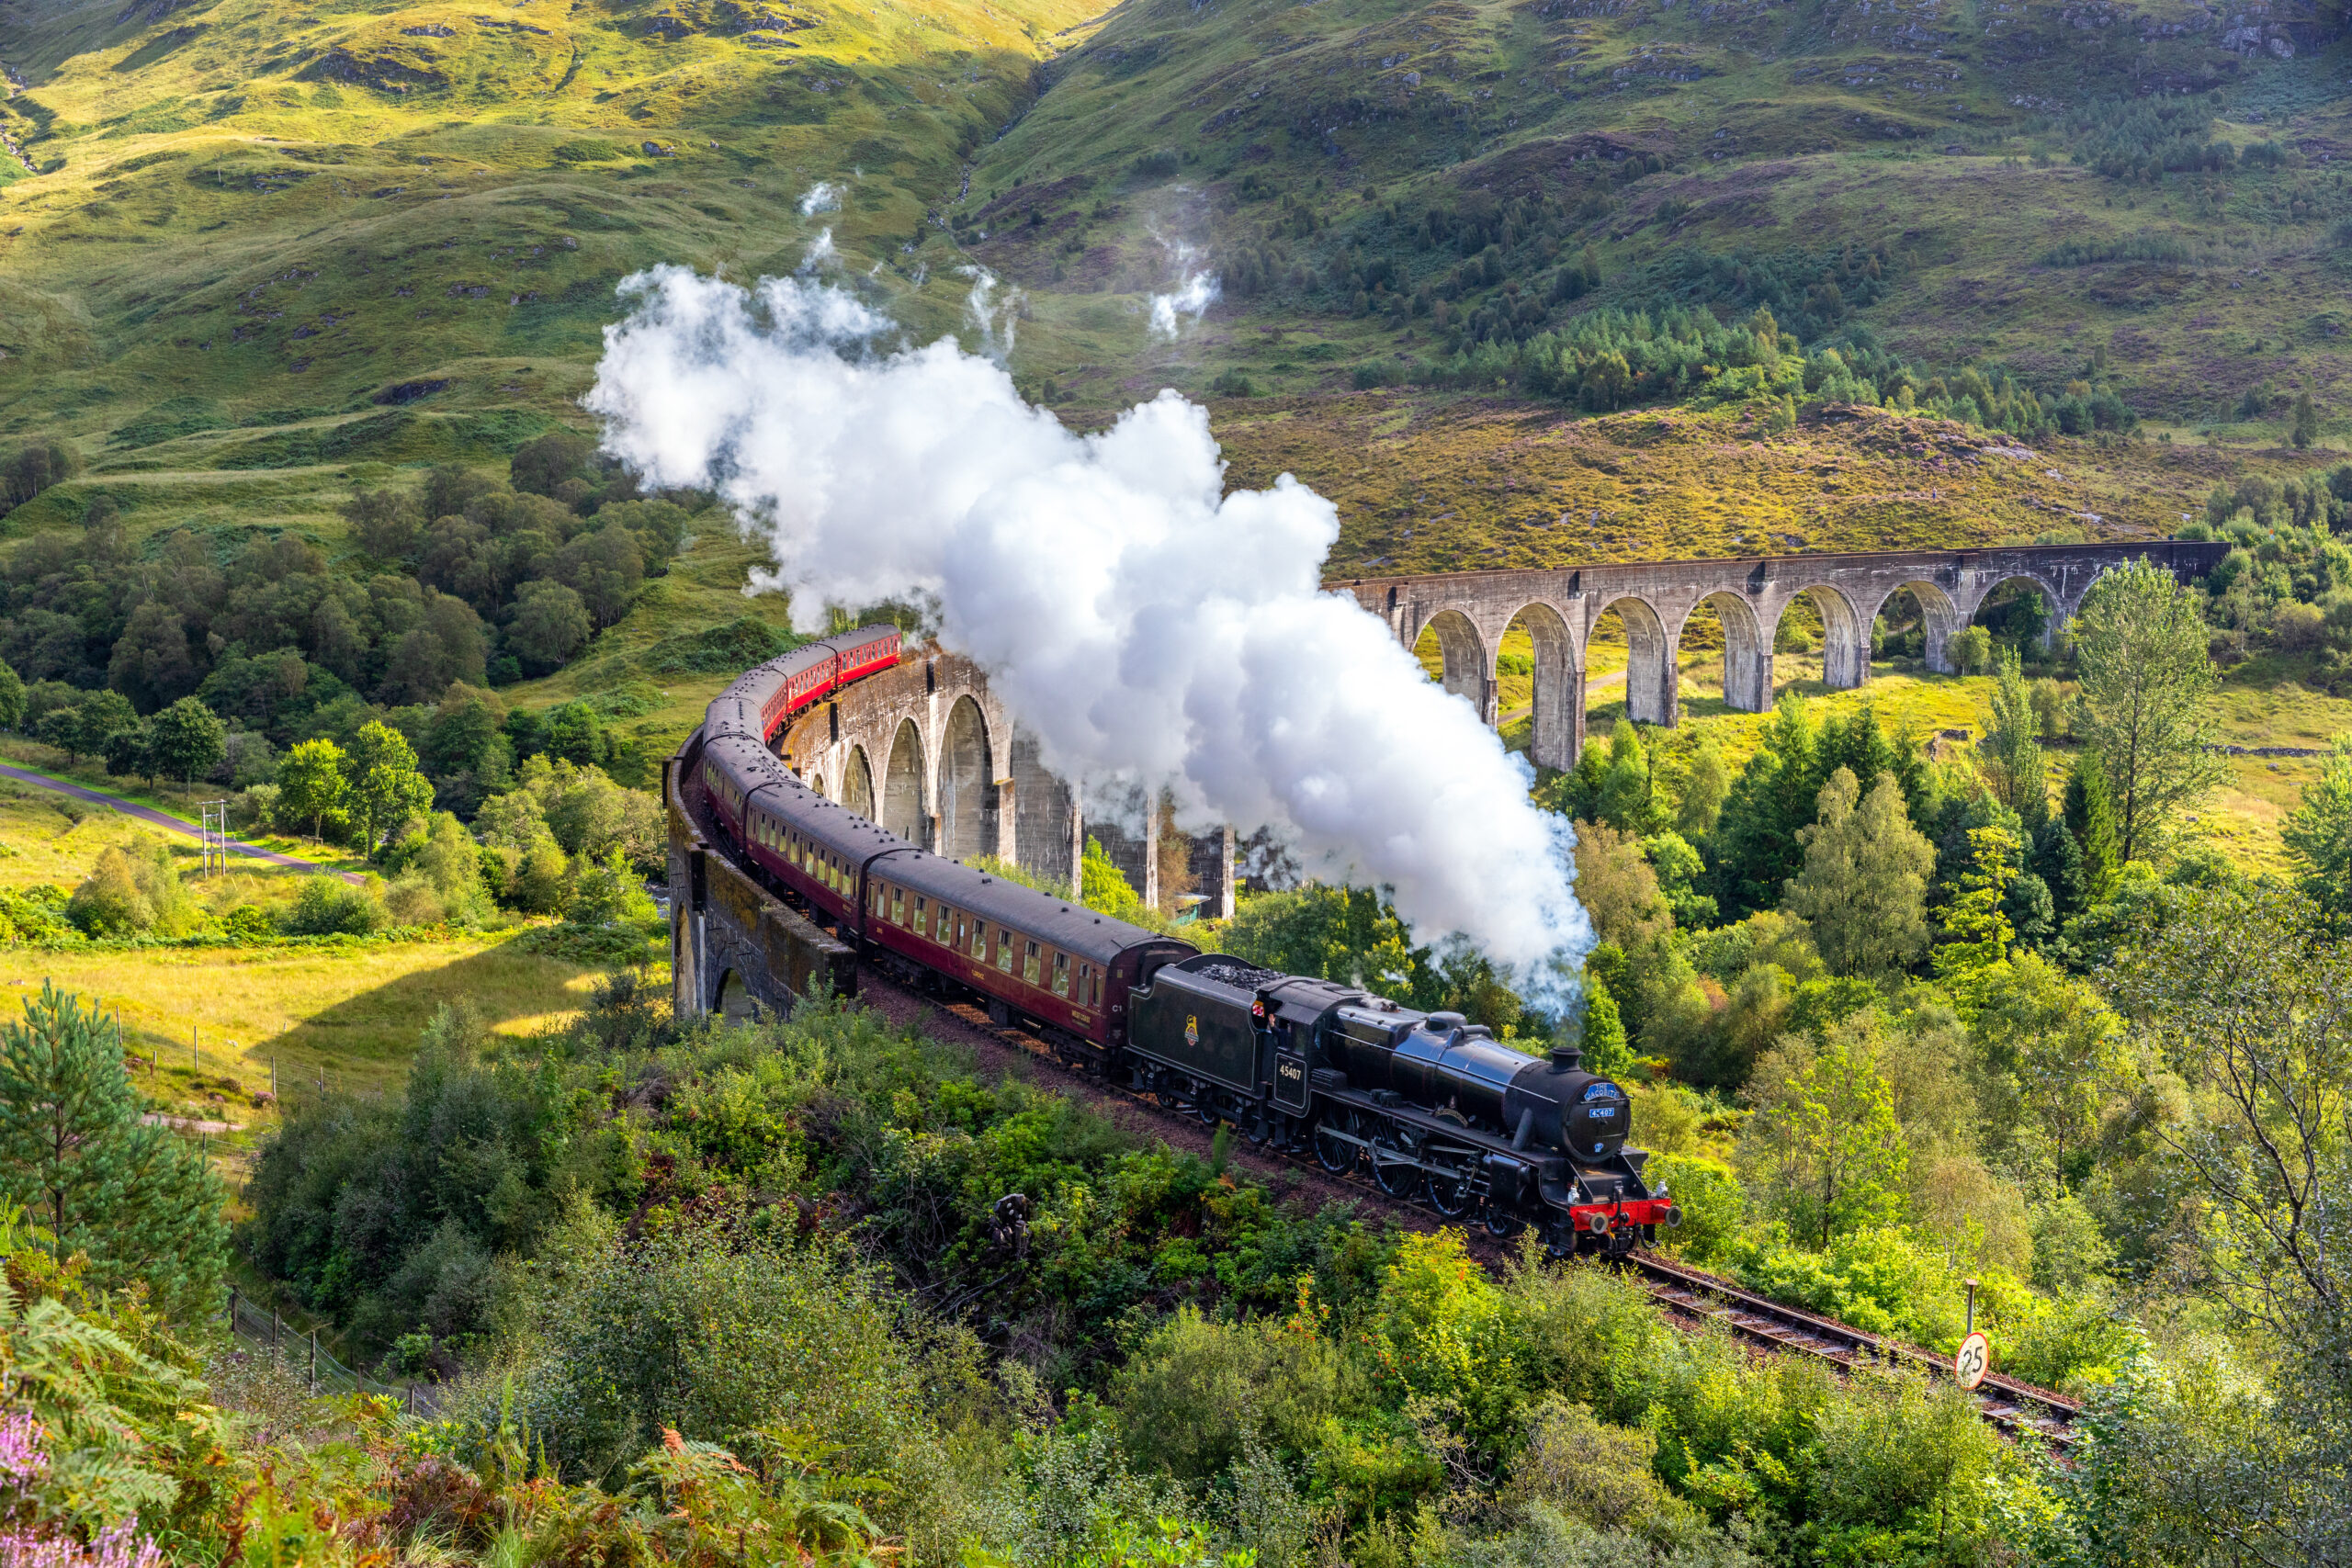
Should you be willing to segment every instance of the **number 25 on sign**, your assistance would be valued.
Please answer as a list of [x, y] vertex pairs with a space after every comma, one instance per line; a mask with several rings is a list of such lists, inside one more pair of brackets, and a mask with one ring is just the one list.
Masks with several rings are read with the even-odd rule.
[[1963, 1339], [1954, 1358], [1952, 1372], [1961, 1389], [1973, 1391], [1982, 1383], [1989, 1370], [1989, 1344], [1984, 1333], [1972, 1331]]

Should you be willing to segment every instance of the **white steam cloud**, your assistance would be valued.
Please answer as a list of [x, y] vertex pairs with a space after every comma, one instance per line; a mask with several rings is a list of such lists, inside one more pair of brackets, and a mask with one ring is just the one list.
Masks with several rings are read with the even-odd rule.
[[792, 591], [796, 617], [815, 626], [827, 605], [898, 599], [935, 604], [942, 641], [981, 664], [1009, 711], [1040, 739], [1046, 765], [1079, 781], [1172, 789], [1183, 822], [1275, 829], [1307, 874], [1386, 888], [1420, 942], [1466, 937], [1555, 1008], [1574, 999], [1566, 969], [1579, 964], [1594, 936], [1572, 893], [1568, 830], [1528, 801], [1529, 773], [1466, 704], [1437, 688], [1378, 618], [1319, 586], [1320, 567], [1339, 531], [1333, 505], [1285, 474], [1269, 490], [1223, 494], [1223, 466], [1204, 410], [1170, 390], [1128, 411], [1109, 431], [1080, 437], [1022, 400], [1002, 367], [945, 341], [884, 353], [876, 340], [890, 323], [838, 290], [802, 279], [764, 279], [754, 291], [667, 266], [626, 281], [634, 313], [611, 328], [589, 407], [605, 420], [607, 447], [657, 486], [715, 486], [747, 525], [768, 534], [776, 566], [762, 583]]
[[1193, 245], [1179, 242], [1169, 246], [1180, 281], [1173, 292], [1153, 294], [1150, 299], [1148, 332], [1152, 338], [1174, 341], [1180, 333], [1179, 316], [1188, 316], [1196, 322], [1221, 296], [1221, 280], [1216, 274], [1193, 266], [1199, 254]]
[[966, 301], [966, 311], [978, 332], [981, 355], [1001, 367], [1006, 362], [1013, 347], [1024, 294], [1017, 286], [998, 297], [999, 278], [984, 266], [964, 266], [958, 272], [973, 280]]
[[820, 181], [803, 195], [798, 205], [802, 217], [811, 217], [820, 213], [840, 210], [842, 189], [831, 182]]

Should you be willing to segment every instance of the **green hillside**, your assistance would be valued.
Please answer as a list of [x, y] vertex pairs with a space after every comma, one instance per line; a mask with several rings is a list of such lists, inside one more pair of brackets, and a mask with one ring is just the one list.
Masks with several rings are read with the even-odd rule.
[[[253, 542], [297, 533], [338, 577], [435, 582], [423, 546], [376, 556], [342, 513], [356, 490], [414, 486], [434, 464], [500, 474], [518, 446], [570, 423], [628, 272], [674, 260], [746, 278], [801, 266], [831, 234], [830, 268], [924, 334], [960, 327], [975, 265], [1022, 289], [1012, 367], [1027, 389], [1084, 423], [1165, 384], [1210, 399], [1242, 481], [1292, 468], [1340, 501], [1342, 571], [2169, 530], [2248, 471], [2281, 479], [2341, 459], [2345, 259], [2352, 255], [2341, 44], [2306, 10], [2007, 0], [1323, 0], [1310, 6], [1130, 0], [1100, 16], [1063, 0], [944, 0], [853, 6], [790, 0], [510, 0], [493, 16], [439, 4], [17, 0], [0, 12], [9, 95], [0, 118], [0, 464], [13, 508], [0, 529], [62, 558], [103, 496], [139, 573], [83, 545], [82, 648], [44, 673], [100, 680], [141, 594], [202, 553], [232, 576]], [[707, 611], [648, 603], [618, 641], [724, 623], [741, 607], [713, 584]], [[514, 600], [475, 594], [492, 680], [544, 668], [506, 641]], [[1160, 307], [1153, 299], [1214, 276], [1223, 293], [1200, 314]], [[19, 653], [49, 635], [12, 602], [3, 642]], [[523, 700], [584, 690], [610, 648]], [[191, 642], [183, 687], [233, 650]], [[579, 529], [538, 513], [550, 552]]]

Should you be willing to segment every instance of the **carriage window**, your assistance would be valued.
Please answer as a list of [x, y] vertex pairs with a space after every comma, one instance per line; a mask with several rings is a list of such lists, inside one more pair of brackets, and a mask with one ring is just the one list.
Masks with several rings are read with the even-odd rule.
[[1027, 983], [1034, 986], [1041, 983], [1040, 969], [1040, 946], [1035, 941], [1026, 942], [1023, 967], [1023, 976]]
[[1057, 997], [1067, 998], [1070, 995], [1070, 976], [1069, 960], [1067, 954], [1057, 952], [1054, 957], [1052, 990]]
[[985, 921], [976, 919], [973, 924], [970, 945], [967, 951], [974, 957], [985, 960], [987, 952], [987, 925]]
[[918, 895], [913, 901], [914, 910], [913, 930], [919, 934], [928, 934], [929, 906], [927, 898]]
[[1015, 949], [1015, 934], [1006, 928], [1000, 926], [998, 931], [996, 957], [997, 967], [1002, 972], [1009, 974], [1014, 969]]
[[871, 912], [876, 919], [885, 919], [887, 912], [888, 895], [886, 886], [877, 881], [871, 886], [872, 897]]
[[906, 905], [904, 889], [893, 886], [891, 890], [891, 908], [890, 919], [892, 923], [904, 927], [906, 923]]
[[952, 946], [959, 952], [966, 947], [967, 920], [966, 916], [959, 911], [955, 923]]

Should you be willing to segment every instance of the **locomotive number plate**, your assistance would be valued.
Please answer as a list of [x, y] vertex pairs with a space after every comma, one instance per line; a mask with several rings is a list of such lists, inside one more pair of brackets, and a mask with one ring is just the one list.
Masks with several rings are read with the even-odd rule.
[[1304, 1057], [1283, 1055], [1276, 1059], [1274, 1098], [1277, 1102], [1296, 1109], [1304, 1108], [1307, 1100], [1307, 1070]]

